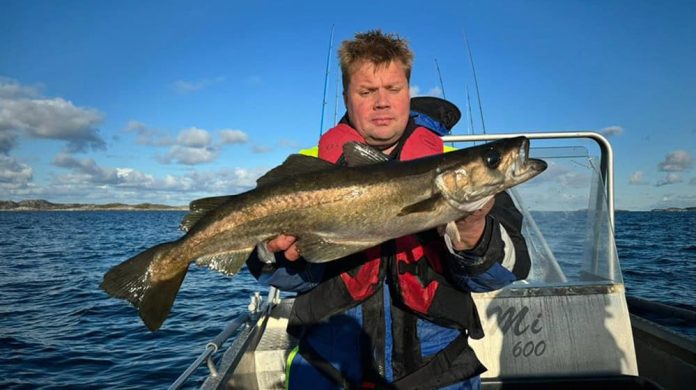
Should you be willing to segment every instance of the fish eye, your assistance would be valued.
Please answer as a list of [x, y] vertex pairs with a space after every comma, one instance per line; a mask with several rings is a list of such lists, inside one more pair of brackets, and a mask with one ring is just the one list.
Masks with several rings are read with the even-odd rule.
[[499, 152], [497, 150], [493, 149], [489, 149], [489, 150], [485, 152], [484, 159], [487, 166], [492, 169], [496, 169], [499, 165], [501, 161], [501, 156]]

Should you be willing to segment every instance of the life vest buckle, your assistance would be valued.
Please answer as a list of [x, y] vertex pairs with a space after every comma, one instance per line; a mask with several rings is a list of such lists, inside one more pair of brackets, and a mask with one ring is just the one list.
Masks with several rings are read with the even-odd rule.
[[397, 271], [400, 276], [407, 273], [415, 276], [421, 284], [423, 286], [427, 285], [426, 284], [423, 277], [428, 274], [428, 267], [426, 259], [419, 259], [421, 260], [409, 263], [402, 261], [397, 261]]

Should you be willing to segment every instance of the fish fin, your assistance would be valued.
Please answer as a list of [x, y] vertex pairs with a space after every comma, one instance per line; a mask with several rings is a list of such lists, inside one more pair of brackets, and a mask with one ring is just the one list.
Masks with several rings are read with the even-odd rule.
[[442, 194], [437, 194], [422, 201], [409, 205], [405, 207], [399, 212], [397, 216], [404, 216], [409, 214], [434, 211], [437, 207], [439, 202], [443, 200]]
[[229, 195], [225, 196], [219, 196], [202, 198], [190, 202], [189, 207], [190, 212], [182, 220], [179, 227], [182, 231], [187, 231], [201, 219], [210, 211], [233, 199], [237, 195]]
[[246, 262], [246, 261], [253, 250], [253, 248], [245, 248], [240, 250], [214, 254], [215, 255], [204, 256], [196, 259], [196, 264], [200, 266], [204, 266], [229, 276], [232, 276], [238, 273], [238, 272]]
[[459, 242], [461, 241], [461, 237], [459, 231], [459, 229], [455, 221], [451, 221], [445, 225], [445, 234], [450, 237], [451, 240], [455, 242]]
[[367, 241], [336, 242], [317, 235], [308, 235], [304, 234], [297, 240], [297, 248], [301, 256], [307, 261], [311, 263], [322, 263], [342, 258], [369, 248], [379, 244], [379, 242]]
[[389, 157], [380, 151], [370, 146], [356, 142], [349, 142], [344, 144], [343, 149], [343, 154], [347, 164], [351, 167], [369, 165], [389, 161]]
[[104, 276], [101, 286], [107, 293], [114, 297], [127, 300], [136, 307], [141, 318], [150, 331], [154, 331], [160, 328], [170, 311], [181, 284], [187, 272], [188, 267], [184, 267], [180, 270], [170, 279], [155, 281], [151, 280], [149, 268], [153, 260], [173, 248], [176, 244], [171, 242], [155, 246], [110, 269]]
[[286, 180], [287, 179], [302, 174], [322, 171], [335, 167], [335, 165], [322, 159], [299, 154], [292, 154], [280, 165], [272, 169], [257, 180], [257, 187], [259, 187]]

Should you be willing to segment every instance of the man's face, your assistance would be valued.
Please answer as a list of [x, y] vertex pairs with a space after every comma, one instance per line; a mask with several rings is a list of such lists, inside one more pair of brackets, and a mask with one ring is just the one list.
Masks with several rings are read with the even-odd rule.
[[410, 105], [409, 85], [403, 65], [399, 62], [392, 62], [385, 66], [376, 66], [370, 62], [363, 62], [350, 76], [348, 88], [344, 93], [344, 99], [348, 114], [351, 123], [368, 144], [388, 152], [402, 135], [408, 122]]

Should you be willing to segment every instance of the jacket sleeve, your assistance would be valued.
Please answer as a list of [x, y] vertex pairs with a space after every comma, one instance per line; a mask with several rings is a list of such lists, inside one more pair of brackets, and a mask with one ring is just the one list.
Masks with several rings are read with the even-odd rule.
[[475, 248], [465, 251], [459, 251], [444, 258], [450, 280], [461, 289], [476, 292], [483, 292], [499, 289], [515, 281], [527, 278], [531, 265], [526, 242], [521, 232], [523, 216], [515, 206], [510, 196], [506, 191], [496, 195], [495, 204], [486, 218], [486, 225], [483, 235]]
[[262, 261], [258, 254], [258, 249], [254, 248], [246, 263], [249, 270], [254, 277], [261, 283], [274, 286], [282, 291], [298, 292], [304, 292], [313, 288], [321, 282], [323, 277], [326, 266], [324, 263], [319, 264], [309, 263], [302, 259], [295, 261], [288, 261], [282, 253], [275, 253], [275, 262], [270, 264]]

